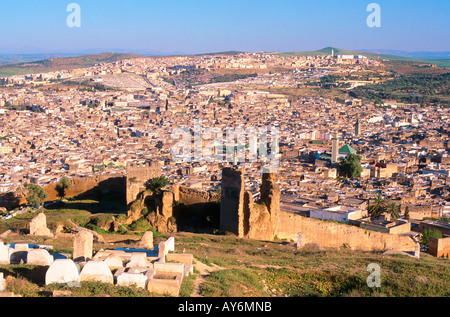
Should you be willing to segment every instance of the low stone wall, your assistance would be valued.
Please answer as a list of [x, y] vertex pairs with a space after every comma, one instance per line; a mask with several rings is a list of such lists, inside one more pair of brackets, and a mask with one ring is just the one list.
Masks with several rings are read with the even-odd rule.
[[415, 245], [412, 239], [406, 236], [402, 236], [372, 231], [360, 228], [355, 226], [309, 218], [284, 211], [280, 211], [280, 221], [277, 233], [277, 237], [282, 239], [284, 238], [296, 241], [298, 233], [302, 233], [302, 245], [310, 243], [317, 243], [324, 247], [339, 248], [346, 246], [356, 250], [373, 251], [395, 250], [408, 251], [415, 251]]
[[432, 237], [430, 237], [429, 240], [429, 253], [434, 256], [439, 257], [445, 257], [449, 258], [450, 256], [450, 237], [440, 238], [440, 239]]

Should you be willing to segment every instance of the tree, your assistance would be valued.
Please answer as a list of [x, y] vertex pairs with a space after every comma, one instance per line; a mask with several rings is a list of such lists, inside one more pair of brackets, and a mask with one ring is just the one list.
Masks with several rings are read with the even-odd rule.
[[160, 193], [161, 189], [167, 185], [168, 183], [168, 179], [164, 176], [159, 176], [161, 177], [157, 177], [150, 180], [145, 184], [147, 189], [149, 189], [153, 191], [153, 192]]
[[48, 193], [40, 186], [36, 184], [25, 184], [24, 186], [28, 191], [27, 200], [28, 204], [29, 204], [36, 207], [40, 207], [44, 201], [48, 198]]
[[57, 192], [59, 197], [62, 199], [66, 196], [67, 190], [72, 184], [68, 177], [64, 175], [65, 176], [62, 176], [58, 183], [55, 185], [55, 189]]
[[425, 229], [422, 233], [421, 239], [421, 243], [426, 246], [429, 246], [429, 238], [431, 237], [438, 238], [438, 239], [443, 237], [442, 232], [436, 229]]
[[404, 218], [406, 220], [410, 220], [410, 218], [409, 207], [407, 206], [405, 207]]
[[386, 211], [386, 203], [385, 199], [380, 195], [382, 194], [378, 194], [377, 196], [370, 205], [369, 204], [368, 211], [369, 215], [373, 217], [377, 217], [379, 216]]
[[354, 153], [351, 153], [348, 155], [343, 159], [339, 162], [339, 174], [342, 176], [349, 178], [359, 177], [362, 173], [361, 158], [360, 156]]
[[390, 214], [391, 215], [391, 219], [394, 220], [398, 219], [400, 216], [400, 205], [394, 202], [390, 202], [386, 204], [385, 208], [386, 212]]

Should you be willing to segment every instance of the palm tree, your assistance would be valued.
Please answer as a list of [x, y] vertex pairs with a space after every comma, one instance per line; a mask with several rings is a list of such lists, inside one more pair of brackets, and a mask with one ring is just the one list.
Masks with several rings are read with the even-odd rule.
[[379, 216], [386, 211], [386, 202], [384, 198], [383, 198], [381, 194], [378, 194], [377, 196], [369, 206], [368, 208], [368, 212], [371, 217], [377, 217]]
[[406, 220], [410, 220], [410, 218], [409, 207], [407, 206], [405, 207], [404, 218]]
[[390, 202], [386, 204], [386, 212], [390, 214], [391, 215], [391, 219], [394, 220], [398, 219], [400, 215], [400, 207], [397, 203], [393, 202]]

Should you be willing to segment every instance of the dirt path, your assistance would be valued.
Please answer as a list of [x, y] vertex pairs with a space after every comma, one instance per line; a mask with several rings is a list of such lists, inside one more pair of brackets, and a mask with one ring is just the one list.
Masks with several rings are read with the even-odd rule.
[[194, 265], [195, 268], [198, 272], [197, 278], [195, 279], [194, 284], [194, 291], [192, 295], [190, 296], [195, 297], [203, 297], [201, 294], [200, 287], [206, 280], [207, 276], [211, 273], [215, 271], [224, 269], [226, 269], [221, 267], [214, 264], [211, 266], [205, 264], [197, 260], [195, 260]]

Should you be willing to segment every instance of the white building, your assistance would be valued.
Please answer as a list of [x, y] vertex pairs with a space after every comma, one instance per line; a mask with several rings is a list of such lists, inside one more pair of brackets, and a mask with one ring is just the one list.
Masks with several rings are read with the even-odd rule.
[[367, 210], [352, 207], [337, 205], [339, 206], [335, 206], [323, 209], [310, 209], [310, 217], [312, 218], [324, 220], [329, 220], [346, 223], [350, 220], [354, 220], [362, 218], [367, 216]]

